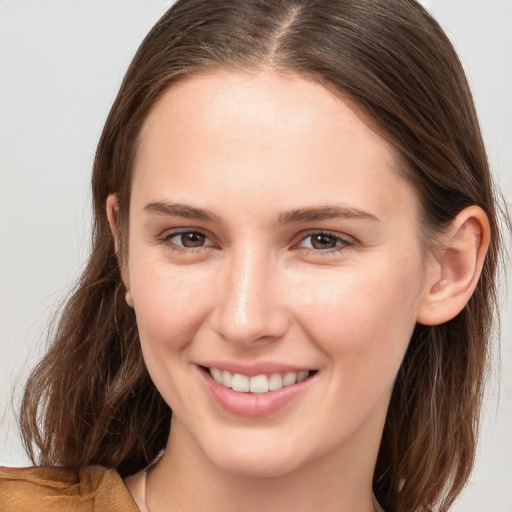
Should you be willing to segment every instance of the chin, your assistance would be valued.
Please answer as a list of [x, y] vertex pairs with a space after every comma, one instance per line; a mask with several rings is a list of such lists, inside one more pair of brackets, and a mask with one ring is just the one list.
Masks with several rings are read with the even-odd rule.
[[227, 472], [245, 477], [260, 478], [280, 477], [293, 472], [306, 463], [306, 458], [299, 453], [297, 449], [292, 449], [284, 443], [278, 443], [260, 442], [253, 439], [245, 443], [238, 443], [231, 441], [216, 444], [214, 449], [205, 452], [209, 459], [217, 466]]
[[284, 476], [291, 473], [300, 466], [296, 463], [289, 460], [268, 460], [262, 461], [260, 457], [257, 461], [247, 457], [232, 457], [232, 458], [220, 460], [218, 466], [222, 469], [227, 472], [244, 477], [257, 478], [275, 478]]

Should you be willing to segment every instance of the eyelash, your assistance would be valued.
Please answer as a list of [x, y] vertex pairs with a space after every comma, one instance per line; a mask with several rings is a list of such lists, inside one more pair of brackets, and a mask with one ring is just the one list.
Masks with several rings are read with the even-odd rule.
[[[321, 230], [317, 230], [308, 233], [300, 239], [298, 243], [294, 244], [292, 248], [302, 249], [306, 254], [326, 256], [342, 252], [354, 245], [355, 241], [350, 237], [344, 236], [333, 232]], [[165, 234], [159, 241], [173, 251], [180, 253], [192, 252], [197, 253], [215, 245], [212, 243], [195, 247], [189, 247], [181, 246], [171, 241], [173, 238], [186, 234], [203, 236], [206, 240], [210, 240], [209, 236], [205, 233], [199, 230], [191, 229], [184, 229]], [[316, 249], [312, 247], [300, 247], [300, 244], [314, 236], [324, 236], [331, 237], [335, 242], [340, 244], [332, 248], [326, 249]]]

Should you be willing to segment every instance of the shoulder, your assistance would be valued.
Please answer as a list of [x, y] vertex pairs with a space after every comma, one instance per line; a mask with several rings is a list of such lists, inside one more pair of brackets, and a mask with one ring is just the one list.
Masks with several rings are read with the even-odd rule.
[[114, 469], [110, 469], [99, 466], [88, 466], [76, 472], [64, 468], [48, 467], [13, 468], [0, 467], [0, 511], [5, 512], [134, 512], [138, 511], [121, 477]]

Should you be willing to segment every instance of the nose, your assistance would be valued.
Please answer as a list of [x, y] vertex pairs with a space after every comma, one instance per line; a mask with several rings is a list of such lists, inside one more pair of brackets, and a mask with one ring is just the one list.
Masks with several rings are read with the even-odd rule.
[[220, 280], [220, 288], [213, 317], [214, 330], [224, 339], [233, 344], [241, 346], [251, 346], [256, 342], [272, 341], [281, 338], [286, 332], [289, 326], [289, 316], [284, 305], [282, 294], [279, 290], [279, 272], [269, 256], [256, 251], [247, 250], [226, 260]]

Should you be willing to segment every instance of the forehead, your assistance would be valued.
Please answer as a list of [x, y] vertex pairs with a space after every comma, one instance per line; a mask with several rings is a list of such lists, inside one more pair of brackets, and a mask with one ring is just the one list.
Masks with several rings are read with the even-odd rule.
[[358, 208], [372, 208], [379, 217], [396, 208], [396, 199], [406, 191], [414, 207], [417, 201], [410, 186], [393, 170], [394, 162], [392, 147], [373, 131], [353, 105], [337, 96], [317, 82], [293, 74], [285, 75], [268, 72], [255, 74], [234, 74], [219, 72], [192, 76], [173, 85], [158, 100], [148, 117], [141, 132], [133, 182], [134, 191], [151, 201], [163, 193], [181, 201], [179, 195], [191, 190], [205, 194], [202, 202], [208, 202], [208, 190], [212, 193], [221, 189], [236, 207], [235, 198], [243, 196], [245, 207], [263, 197], [283, 206], [295, 207], [294, 202], [324, 203], [329, 202], [356, 203]]

